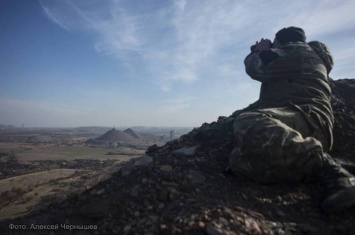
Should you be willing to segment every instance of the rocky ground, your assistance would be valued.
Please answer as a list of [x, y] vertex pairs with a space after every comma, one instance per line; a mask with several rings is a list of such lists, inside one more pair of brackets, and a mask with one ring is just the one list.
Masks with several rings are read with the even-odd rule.
[[[321, 187], [316, 184], [261, 185], [224, 172], [227, 162], [227, 158], [234, 144], [231, 126], [234, 117], [242, 111], [238, 111], [229, 117], [220, 117], [217, 122], [207, 123], [176, 140], [168, 143], [161, 147], [151, 146], [143, 157], [134, 159], [123, 166], [111, 177], [80, 194], [58, 203], [54, 203], [34, 214], [25, 217], [0, 222], [0, 234], [50, 234], [49, 229], [30, 229], [30, 225], [59, 225], [59, 229], [51, 230], [52, 234], [70, 234], [74, 232], [80, 234], [207, 234], [211, 235], [226, 234], [355, 234], [355, 210], [333, 215], [327, 215], [322, 212], [319, 205], [325, 194]], [[349, 79], [331, 81], [334, 94], [332, 101], [336, 120], [334, 133], [336, 142], [331, 155], [355, 162], [355, 80]], [[22, 229], [9, 229], [9, 224], [23, 225]]]

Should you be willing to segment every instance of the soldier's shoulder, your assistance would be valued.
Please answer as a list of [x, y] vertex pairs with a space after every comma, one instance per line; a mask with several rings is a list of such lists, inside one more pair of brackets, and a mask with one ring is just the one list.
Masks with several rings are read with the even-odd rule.
[[330, 48], [325, 44], [319, 41], [311, 41], [307, 43], [310, 47], [317, 51], [325, 51], [329, 53], [330, 53]]
[[321, 42], [317, 41], [310, 41], [312, 42], [308, 42], [308, 44], [321, 58], [325, 64], [329, 73], [332, 68], [334, 63], [333, 60], [332, 54], [330, 48], [325, 44]]
[[283, 45], [276, 49], [277, 53], [281, 55], [283, 54], [287, 56], [287, 55], [291, 55], [298, 54], [298, 53], [303, 51], [308, 48], [309, 48], [309, 45], [307, 43], [299, 42], [292, 42], [294, 43], [290, 43]]

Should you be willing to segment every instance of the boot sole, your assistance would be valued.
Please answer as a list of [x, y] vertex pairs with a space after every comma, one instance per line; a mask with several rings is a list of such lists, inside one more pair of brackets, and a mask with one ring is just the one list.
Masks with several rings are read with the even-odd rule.
[[329, 214], [342, 212], [354, 206], [355, 206], [355, 187], [350, 188], [331, 195], [324, 200], [322, 204], [322, 207], [323, 211]]

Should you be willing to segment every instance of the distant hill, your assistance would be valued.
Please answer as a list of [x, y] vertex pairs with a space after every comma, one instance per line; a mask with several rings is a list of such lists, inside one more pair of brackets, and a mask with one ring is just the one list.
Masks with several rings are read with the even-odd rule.
[[[133, 143], [139, 141], [139, 138], [134, 137], [130, 134], [123, 131], [117, 130], [115, 128], [110, 130], [101, 136], [95, 139], [95, 140], [100, 141], [120, 142], [131, 142]], [[134, 131], [133, 134], [135, 134]]]
[[135, 138], [140, 139], [140, 136], [134, 132], [131, 128], [127, 128], [129, 129], [124, 130], [124, 132], [130, 135]]
[[96, 133], [101, 134], [106, 132], [111, 129], [107, 127], [90, 126], [86, 127], [82, 127], [74, 128], [74, 131], [84, 133]]

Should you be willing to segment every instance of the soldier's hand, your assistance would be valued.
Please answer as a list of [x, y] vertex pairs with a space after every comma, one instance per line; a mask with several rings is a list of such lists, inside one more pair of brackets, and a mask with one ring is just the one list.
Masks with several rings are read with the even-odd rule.
[[270, 49], [272, 44], [270, 40], [268, 39], [266, 39], [262, 38], [259, 42], [257, 41], [255, 45], [255, 51], [263, 51], [268, 50]]

